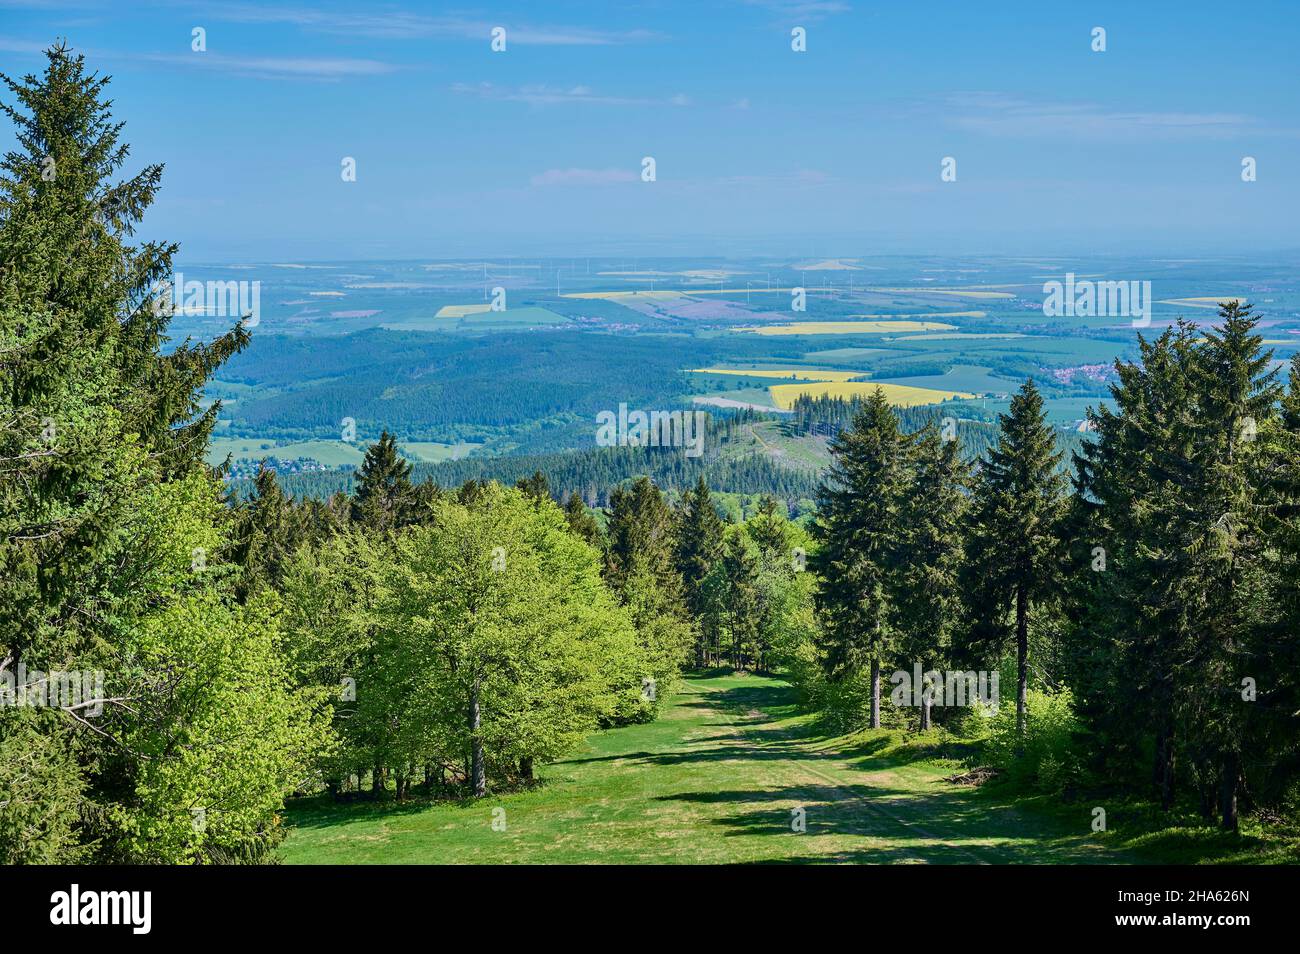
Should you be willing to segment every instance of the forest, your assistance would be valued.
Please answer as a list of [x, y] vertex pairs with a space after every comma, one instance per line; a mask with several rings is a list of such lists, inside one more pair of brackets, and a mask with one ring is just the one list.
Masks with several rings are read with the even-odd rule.
[[[839, 726], [978, 739], [971, 758], [1023, 789], [1070, 801], [1101, 791], [1130, 793], [1236, 833], [1244, 820], [1293, 832], [1300, 805], [1300, 363], [1278, 381], [1249, 304], [1224, 302], [1214, 329], [1179, 324], [1140, 340], [1140, 359], [1116, 362], [1113, 407], [1091, 412], [1087, 438], [1064, 444], [1047, 421], [1039, 388], [1028, 380], [974, 447], [931, 416], [892, 409], [881, 392], [850, 407], [799, 407], [800, 427], [832, 422], [831, 468], [819, 477], [722, 458], [696, 464], [665, 450], [610, 449], [546, 472], [541, 456], [474, 473], [452, 464], [453, 481], [421, 480], [386, 430], [370, 446], [350, 486], [290, 494], [267, 467], [246, 487], [230, 487], [203, 458], [221, 407], [203, 400], [205, 383], [250, 342], [243, 322], [209, 342], [173, 341], [155, 290], [178, 246], [131, 238], [163, 180], [157, 164], [120, 179], [131, 157], [100, 77], [59, 46], [41, 76], [5, 80], [20, 147], [0, 164], [0, 692], [0, 859], [7, 863], [268, 863], [278, 858], [286, 805], [296, 798], [468, 800], [539, 785], [539, 768], [571, 753], [591, 734], [654, 721], [690, 671], [720, 669], [788, 679], [804, 706]], [[938, 703], [943, 672], [1003, 673], [1004, 698], [993, 714]], [[924, 673], [919, 706], [891, 701], [891, 673]], [[710, 484], [765, 497], [757, 508], [727, 516]], [[102, 691], [72, 699], [56, 683], [81, 673], [102, 674]], [[562, 383], [536, 400], [563, 404]], [[813, 495], [812, 513], [791, 505]]]

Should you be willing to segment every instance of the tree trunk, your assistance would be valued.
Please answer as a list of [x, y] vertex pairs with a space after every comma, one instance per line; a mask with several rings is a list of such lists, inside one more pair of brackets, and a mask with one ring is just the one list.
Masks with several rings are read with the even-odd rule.
[[487, 795], [483, 744], [480, 732], [480, 678], [475, 676], [470, 699], [468, 725], [471, 737], [471, 775], [474, 797], [482, 797]]
[[880, 729], [880, 703], [881, 681], [880, 662], [874, 658], [871, 663], [871, 713], [870, 728], [875, 729]]
[[1172, 727], [1164, 720], [1158, 730], [1156, 742], [1154, 781], [1158, 792], [1162, 809], [1167, 812], [1172, 808], [1174, 799], [1175, 750]]
[[380, 762], [376, 762], [373, 767], [372, 786], [372, 797], [376, 799], [381, 798], [386, 789], [386, 779], [384, 765]]
[[921, 723], [920, 727], [922, 732], [930, 731], [931, 726], [931, 714], [932, 698], [929, 689], [923, 689], [921, 712]]
[[1220, 787], [1220, 798], [1221, 828], [1235, 832], [1238, 828], [1237, 793], [1240, 777], [1240, 760], [1236, 753], [1229, 753], [1224, 756]]
[[1020, 584], [1017, 588], [1016, 599], [1017, 659], [1018, 679], [1016, 717], [1017, 755], [1023, 755], [1026, 724], [1027, 689], [1028, 625], [1028, 603], [1027, 592], [1024, 586]]
[[533, 781], [534, 777], [534, 769], [533, 771], [534, 759], [530, 756], [520, 758], [519, 769], [521, 779], [527, 782]]

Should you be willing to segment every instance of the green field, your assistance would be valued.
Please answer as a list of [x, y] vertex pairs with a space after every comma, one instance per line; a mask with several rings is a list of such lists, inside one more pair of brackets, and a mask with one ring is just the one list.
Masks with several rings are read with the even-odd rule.
[[236, 459], [258, 460], [267, 457], [276, 457], [283, 460], [292, 460], [302, 457], [313, 459], [327, 466], [359, 465], [363, 459], [365, 447], [341, 441], [315, 440], [281, 444], [268, 440], [237, 438], [216, 438], [211, 441], [205, 458], [210, 465], [219, 465], [229, 453]]
[[[1091, 831], [1089, 804], [1040, 809], [1009, 804], [988, 792], [943, 781], [961, 768], [950, 760], [905, 757], [900, 732], [880, 731], [844, 737], [829, 736], [795, 706], [794, 690], [782, 681], [759, 676], [691, 677], [657, 722], [596, 733], [576, 755], [545, 768], [539, 788], [474, 801], [334, 804], [322, 798], [302, 800], [289, 808], [283, 858], [287, 863], [707, 863], [730, 862], [985, 863], [1119, 863], [1145, 860], [1139, 854]], [[791, 830], [796, 808], [805, 811], [806, 832]], [[505, 831], [492, 828], [495, 809], [504, 810]]]
[[[230, 454], [237, 460], [258, 460], [268, 457], [290, 460], [310, 458], [330, 467], [359, 465], [364, 458], [365, 444], [339, 441], [315, 440], [279, 444], [275, 441], [250, 438], [216, 438], [211, 441], [205, 458], [210, 465], [217, 466]], [[421, 461], [436, 462], [463, 458], [481, 445], [462, 442], [451, 444], [431, 442], [405, 442], [400, 445], [402, 451]]]
[[404, 442], [400, 445], [402, 451], [411, 455], [422, 461], [431, 462], [440, 462], [446, 460], [455, 460], [463, 458], [482, 445], [473, 443], [460, 442], [453, 444], [430, 442]]

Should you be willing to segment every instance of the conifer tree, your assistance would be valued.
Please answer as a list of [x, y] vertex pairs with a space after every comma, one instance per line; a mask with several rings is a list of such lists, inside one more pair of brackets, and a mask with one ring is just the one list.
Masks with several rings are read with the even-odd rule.
[[603, 545], [601, 528], [595, 517], [590, 513], [581, 496], [575, 492], [569, 495], [564, 508], [566, 521], [571, 532], [586, 542], [599, 550]]
[[713, 645], [716, 637], [711, 596], [705, 582], [722, 557], [724, 525], [715, 508], [708, 484], [701, 475], [695, 488], [684, 492], [678, 509], [675, 548], [675, 563], [683, 582], [686, 607], [701, 629], [695, 651], [697, 665], [703, 665], [709, 647]]
[[254, 480], [255, 495], [238, 507], [236, 512], [231, 561], [243, 570], [242, 578], [236, 586], [237, 594], [242, 601], [263, 586], [277, 587], [282, 577], [286, 561], [304, 539], [299, 514], [280, 489], [275, 472], [263, 462]]
[[[108, 79], [87, 73], [83, 58], [58, 45], [48, 51], [44, 75], [3, 80], [15, 102], [2, 104], [20, 145], [0, 162], [0, 611], [0, 668], [103, 674], [100, 698], [36, 709], [0, 707], [0, 752], [23, 757], [0, 759], [0, 852], [6, 861], [190, 862], [223, 857], [266, 857], [274, 846], [275, 815], [322, 738], [302, 696], [289, 690], [275, 649], [278, 628], [268, 605], [231, 601], [222, 493], [200, 460], [220, 404], [202, 410], [199, 391], [210, 372], [249, 339], [241, 326], [208, 345], [185, 344], [164, 354], [170, 308], [155, 291], [170, 272], [175, 245], [128, 243], [160, 186], [161, 166], [150, 166], [129, 180], [114, 179], [129, 157], [104, 95]], [[192, 809], [219, 806], [201, 832], [193, 825]]]
[[[910, 463], [910, 481], [901, 510], [901, 530], [896, 553], [892, 600], [901, 656], [920, 663], [922, 672], [931, 672], [934, 665], [947, 660], [960, 618], [961, 604], [959, 577], [963, 556], [963, 531], [971, 469], [961, 458], [957, 440], [944, 440], [932, 422], [917, 434]], [[929, 730], [934, 686], [922, 696], [921, 730]]]
[[529, 477], [519, 479], [516, 483], [516, 488], [538, 504], [551, 500], [551, 495], [549, 483], [545, 475], [538, 469]]
[[356, 488], [352, 503], [352, 519], [376, 530], [392, 530], [406, 525], [409, 521], [412, 506], [413, 490], [410, 480], [411, 464], [400, 457], [394, 437], [385, 430], [381, 434], [379, 441], [369, 447], [356, 476]]
[[1023, 741], [1028, 682], [1030, 613], [1034, 604], [1051, 598], [1057, 575], [1066, 478], [1060, 470], [1061, 454], [1057, 449], [1055, 435], [1046, 418], [1042, 398], [1032, 380], [1027, 380], [1012, 399], [1009, 414], [999, 415], [999, 441], [982, 464], [975, 483], [972, 522], [968, 536], [963, 588], [971, 615], [971, 635], [974, 647], [999, 651], [1010, 640], [1016, 648], [1017, 682], [1016, 733]]
[[891, 608], [889, 578], [902, 530], [901, 516], [907, 484], [907, 467], [910, 439], [900, 431], [898, 421], [879, 387], [857, 411], [851, 424], [830, 443], [833, 462], [819, 493], [819, 514], [813, 532], [820, 545], [809, 562], [819, 579], [817, 602], [823, 621], [821, 640], [827, 674], [835, 680], [857, 675], [865, 668], [869, 669], [871, 692], [870, 727], [880, 728], [880, 666], [892, 651]]

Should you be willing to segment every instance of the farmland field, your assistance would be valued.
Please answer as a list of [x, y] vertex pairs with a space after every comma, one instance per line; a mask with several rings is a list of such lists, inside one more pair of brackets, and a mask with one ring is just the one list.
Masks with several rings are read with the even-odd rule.
[[[1219, 282], [1212, 268], [1151, 261], [1028, 261], [978, 257], [956, 260], [863, 257], [787, 262], [716, 259], [619, 259], [324, 263], [312, 268], [187, 265], [195, 278], [258, 277], [263, 283], [263, 316], [249, 348], [222, 368], [206, 395], [223, 403], [211, 461], [229, 451], [248, 461], [275, 449], [277, 456], [304, 456], [325, 467], [355, 467], [360, 452], [338, 440], [344, 417], [356, 421], [358, 447], [389, 429], [413, 459], [434, 463], [473, 452], [475, 457], [577, 452], [594, 446], [596, 414], [625, 405], [647, 409], [704, 408], [717, 415], [788, 408], [797, 393], [861, 396], [881, 384], [900, 407], [944, 403], [945, 412], [988, 422], [1007, 405], [997, 400], [1032, 377], [1041, 389], [1050, 418], [1064, 436], [1077, 431], [1088, 409], [1106, 402], [1114, 361], [1135, 359], [1139, 332], [1151, 337], [1179, 317], [1202, 323], [1213, 321], [1212, 300], [1250, 295], [1276, 358], [1287, 358], [1300, 344], [1300, 286], [1279, 261], [1227, 265]], [[1046, 317], [1042, 284], [1068, 271], [1078, 276], [1151, 275], [1154, 302], [1150, 327], [1110, 319]], [[177, 316], [178, 332], [202, 339], [223, 330], [225, 321], [206, 315]], [[770, 442], [752, 448], [783, 466], [794, 463]], [[488, 309], [494, 287], [505, 288], [510, 307], [498, 313]], [[806, 311], [793, 313], [789, 288], [806, 287]]]
[[906, 407], [936, 403], [953, 398], [974, 398], [973, 394], [955, 391], [945, 391], [931, 388], [871, 381], [867, 382], [811, 382], [804, 384], [773, 385], [769, 388], [776, 404], [784, 408], [790, 408], [798, 396], [807, 395], [813, 397], [868, 398], [878, 387], [892, 406]]
[[786, 325], [774, 325], [734, 329], [739, 332], [749, 332], [768, 336], [793, 335], [871, 334], [896, 332], [948, 331], [957, 329], [954, 325], [937, 322], [905, 320], [878, 320], [872, 321], [798, 322]]

